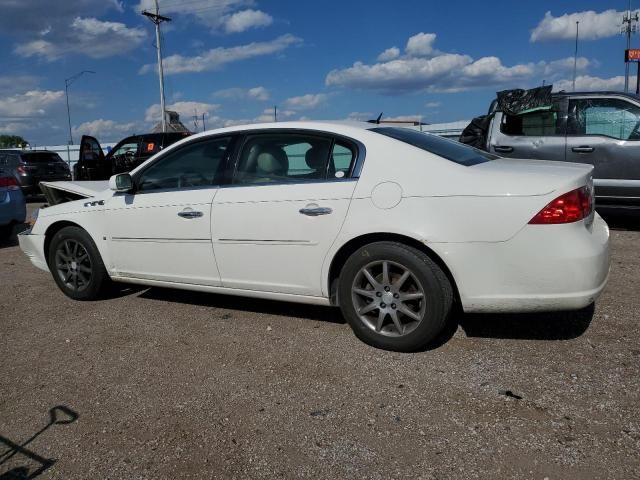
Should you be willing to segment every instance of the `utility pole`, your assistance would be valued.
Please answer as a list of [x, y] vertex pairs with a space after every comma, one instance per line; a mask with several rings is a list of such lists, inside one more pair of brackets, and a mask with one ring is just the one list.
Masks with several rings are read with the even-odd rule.
[[68, 119], [69, 139], [67, 143], [67, 159], [69, 167], [71, 169], [70, 150], [70, 145], [73, 145], [72, 131], [70, 115], [69, 98], [69, 86], [76, 80], [81, 76], [86, 73], [95, 74], [95, 71], [84, 70], [66, 79], [65, 80], [65, 92], [67, 113]]
[[[628, 11], [624, 14], [623, 19], [623, 24], [620, 32], [626, 35], [626, 50], [630, 49], [631, 43], [631, 35], [637, 31], [637, 25], [633, 24], [639, 22], [639, 17], [638, 12], [631, 13], [631, 0], [629, 0], [629, 4]], [[629, 68], [630, 70], [629, 62], [625, 62], [625, 92], [628, 92], [629, 84]]]
[[205, 117], [205, 113], [203, 111], [202, 118], [203, 132], [206, 131]]
[[578, 47], [579, 27], [579, 21], [576, 21], [576, 31], [575, 44], [574, 59], [573, 80], [573, 90], [575, 93], [575, 83], [576, 79], [577, 61]]
[[171, 19], [165, 16], [161, 16], [159, 13], [159, 9], [158, 0], [155, 0], [155, 14], [145, 10], [142, 15], [147, 16], [155, 26], [156, 42], [158, 69], [160, 92], [161, 114], [162, 115], [161, 122], [163, 132], [167, 132], [166, 119], [164, 84], [164, 79], [162, 59], [160, 28], [160, 24], [166, 21], [171, 21]]
[[277, 122], [277, 107], [278, 106], [274, 105], [274, 122]]

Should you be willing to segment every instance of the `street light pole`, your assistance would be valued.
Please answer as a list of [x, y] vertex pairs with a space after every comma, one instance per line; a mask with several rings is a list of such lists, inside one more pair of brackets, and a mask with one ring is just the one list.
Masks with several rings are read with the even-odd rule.
[[575, 92], [576, 73], [577, 67], [578, 42], [579, 34], [579, 21], [576, 21], [576, 30], [575, 45], [574, 58], [573, 79], [573, 91]]
[[65, 80], [65, 90], [67, 113], [68, 119], [69, 139], [67, 143], [67, 149], [68, 165], [71, 170], [70, 151], [70, 145], [73, 145], [72, 131], [70, 115], [69, 98], [69, 86], [77, 79], [81, 76], [86, 73], [94, 74], [96, 72], [87, 70], [84, 70], [66, 79]]

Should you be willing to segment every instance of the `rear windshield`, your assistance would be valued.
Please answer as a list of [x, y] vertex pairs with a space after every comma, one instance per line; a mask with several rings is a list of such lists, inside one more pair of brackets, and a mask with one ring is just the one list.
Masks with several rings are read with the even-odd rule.
[[427, 134], [406, 128], [390, 127], [381, 127], [371, 129], [371, 131], [390, 137], [434, 154], [461, 165], [466, 166], [471, 166], [499, 158], [499, 157], [455, 141], [431, 134]]
[[57, 153], [49, 152], [33, 152], [29, 153], [21, 153], [21, 160], [26, 163], [41, 163], [62, 162], [61, 157]]

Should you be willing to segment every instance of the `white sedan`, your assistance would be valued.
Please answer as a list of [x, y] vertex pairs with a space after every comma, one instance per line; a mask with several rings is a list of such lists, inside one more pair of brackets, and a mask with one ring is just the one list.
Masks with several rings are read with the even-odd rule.
[[371, 345], [400, 352], [425, 348], [441, 332], [455, 303], [466, 312], [522, 312], [580, 309], [593, 303], [606, 284], [609, 269], [608, 226], [593, 209], [592, 167], [583, 164], [505, 159], [438, 137], [406, 129], [373, 124], [326, 122], [287, 122], [225, 128], [191, 136], [162, 151], [131, 172], [113, 176], [108, 182], [59, 182], [43, 185], [51, 206], [41, 209], [33, 228], [20, 236], [20, 246], [38, 268], [50, 271], [61, 291], [76, 300], [92, 300], [104, 295], [112, 281], [325, 305], [339, 306], [357, 336]]

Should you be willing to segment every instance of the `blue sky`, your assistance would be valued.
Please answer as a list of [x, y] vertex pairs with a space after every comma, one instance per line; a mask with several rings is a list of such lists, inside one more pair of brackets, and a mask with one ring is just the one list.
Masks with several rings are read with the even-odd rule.
[[[539, 86], [543, 81], [570, 90], [573, 67], [575, 20], [580, 20], [580, 34], [577, 89], [621, 89], [623, 85], [625, 40], [618, 30], [627, 1], [470, 1], [464, 0], [379, 2], [351, 0], [317, 2], [285, 0], [160, 0], [160, 11], [174, 20], [163, 26], [167, 105], [180, 112], [184, 123], [193, 130], [193, 114], [205, 115], [207, 128], [272, 119], [273, 105], [278, 105], [280, 119], [368, 119], [384, 112], [384, 118], [413, 118], [432, 123], [467, 119], [485, 112], [497, 89]], [[159, 98], [152, 24], [138, 12], [151, 7], [153, 0], [68, 0], [50, 3], [43, 9], [41, 0], [0, 0], [0, 133], [19, 134], [36, 144], [65, 144], [68, 136], [63, 80], [85, 69], [97, 72], [79, 77], [70, 88], [72, 125], [75, 143], [83, 133], [96, 135], [102, 141], [115, 141], [129, 134], [147, 132], [159, 118]], [[640, 47], [640, 39], [635, 35], [631, 44]], [[631, 6], [640, 8], [640, 1], [634, 0]]]

